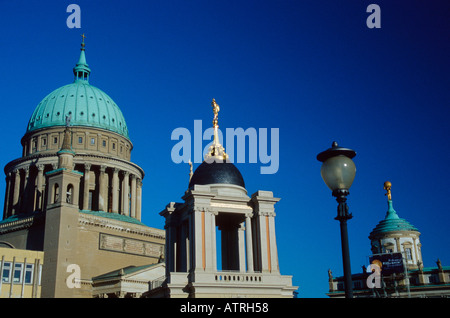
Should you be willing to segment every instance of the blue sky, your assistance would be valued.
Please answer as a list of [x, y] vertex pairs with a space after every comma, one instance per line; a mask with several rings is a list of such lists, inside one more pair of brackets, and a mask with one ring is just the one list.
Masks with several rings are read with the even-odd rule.
[[[0, 1], [0, 11], [2, 75], [0, 79], [3, 147], [0, 157], [1, 166], [21, 156], [21, 140], [33, 110], [49, 92], [73, 81], [72, 69], [78, 60], [81, 34], [85, 32], [87, 61], [92, 71], [90, 83], [106, 92], [120, 107], [125, 117], [133, 144], [132, 160], [145, 170], [143, 193], [143, 223], [162, 229], [165, 221], [158, 213], [171, 201], [180, 201], [188, 183], [189, 165], [172, 162], [171, 149], [177, 142], [170, 139], [173, 129], [184, 127], [193, 131], [194, 120], [202, 120], [204, 130], [211, 125], [211, 99], [215, 98], [220, 106], [219, 123], [221, 128], [279, 128], [279, 171], [270, 175], [260, 173], [261, 162], [237, 164], [244, 177], [249, 195], [259, 190], [269, 190], [282, 199], [276, 206], [276, 225], [281, 274], [292, 275], [300, 297], [326, 297], [329, 267], [336, 277], [342, 275], [339, 223], [335, 220], [336, 202], [320, 177], [320, 163], [315, 159], [318, 153], [330, 147], [333, 140], [356, 151], [357, 174], [347, 202], [354, 217], [348, 222], [352, 273], [360, 272], [370, 253], [369, 233], [385, 215], [387, 206], [383, 182], [392, 181], [392, 196], [396, 212], [420, 229], [424, 266], [434, 266], [438, 257], [444, 265], [450, 265], [449, 209], [450, 150], [448, 146], [450, 105], [450, 6], [448, 1], [356, 1], [234, 1]], [[381, 9], [381, 29], [369, 29], [366, 25], [367, 5], [377, 3]], [[67, 5], [77, 3], [81, 9], [81, 29], [71, 29], [66, 26]], [[0, 192], [4, 193], [5, 183], [1, 182]]]

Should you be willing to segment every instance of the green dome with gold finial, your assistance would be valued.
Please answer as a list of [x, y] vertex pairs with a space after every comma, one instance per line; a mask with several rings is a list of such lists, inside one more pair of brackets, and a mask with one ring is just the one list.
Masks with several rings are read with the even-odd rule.
[[384, 219], [380, 221], [377, 225], [372, 231], [369, 236], [369, 239], [379, 235], [384, 234], [391, 232], [404, 231], [411, 231], [418, 232], [418, 229], [405, 219], [399, 217], [396, 211], [394, 210], [391, 195], [391, 184], [388, 180], [385, 184], [385, 189], [388, 191], [386, 195], [388, 196], [388, 209]]
[[104, 92], [98, 88], [93, 86], [89, 83], [89, 79], [91, 71], [86, 61], [83, 34], [83, 39], [79, 61], [73, 69], [75, 78], [73, 83], [60, 87], [49, 94], [38, 104], [29, 120], [26, 133], [49, 127], [60, 126], [66, 126], [68, 117], [70, 120], [70, 126], [83, 126], [103, 129], [117, 133], [128, 139], [129, 139], [129, 134], [126, 122], [120, 109], [112, 99]]

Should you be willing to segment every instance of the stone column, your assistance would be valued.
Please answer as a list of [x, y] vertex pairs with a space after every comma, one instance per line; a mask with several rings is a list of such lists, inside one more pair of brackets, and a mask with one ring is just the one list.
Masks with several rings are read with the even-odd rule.
[[6, 186], [5, 195], [4, 208], [3, 219], [6, 219], [9, 215], [9, 205], [10, 199], [9, 201], [10, 196], [11, 184], [11, 173], [7, 173], [6, 178]]
[[113, 199], [112, 206], [112, 212], [114, 213], [118, 213], [119, 203], [119, 178], [118, 176], [119, 170], [118, 168], [114, 168], [113, 172], [112, 189], [112, 195]]
[[219, 213], [214, 211], [212, 212], [211, 213], [211, 248], [212, 256], [211, 254], [212, 262], [212, 267], [213, 271], [217, 271], [217, 257], [216, 228], [216, 217]]
[[131, 177], [131, 209], [130, 213], [131, 217], [136, 218], [136, 192], [137, 188], [136, 179], [136, 175], [132, 174]]
[[258, 191], [253, 194], [251, 200], [253, 204], [255, 216], [255, 227], [257, 231], [256, 235], [254, 236], [257, 240], [255, 245], [257, 249], [257, 254], [258, 258], [257, 263], [260, 271], [267, 272], [278, 271], [278, 262], [275, 232], [274, 221], [275, 213], [274, 204], [279, 201], [279, 198], [274, 198], [272, 192], [266, 191]]
[[193, 248], [189, 249], [194, 252], [192, 256], [194, 268], [195, 271], [203, 271], [206, 266], [206, 254], [205, 256], [206, 251], [204, 246], [205, 240], [204, 242], [205, 220], [205, 213], [204, 209], [194, 207], [191, 213], [191, 221], [195, 230], [193, 232], [193, 242], [190, 243]]
[[[89, 179], [91, 164], [85, 164], [84, 179], [84, 183], [83, 202], [83, 210], [89, 210]], [[62, 189], [62, 191], [65, 191], [65, 189]]]
[[246, 214], [245, 226], [246, 238], [246, 242], [247, 262], [247, 271], [251, 273], [255, 272], [254, 271], [253, 249], [252, 234], [251, 221], [250, 214]]
[[37, 164], [38, 171], [37, 180], [36, 199], [36, 205], [35, 209], [40, 211], [42, 210], [43, 194], [44, 177], [43, 173], [44, 169], [44, 165], [43, 164], [39, 164], [38, 166]]
[[216, 237], [216, 232], [215, 219], [217, 212], [213, 211], [212, 212], [210, 208], [206, 208], [204, 214], [204, 235], [205, 257], [205, 270], [208, 271], [213, 271], [213, 272], [217, 271], [217, 264]]
[[274, 272], [279, 272], [279, 267], [278, 256], [276, 240], [275, 224], [274, 213], [270, 213], [268, 217], [267, 217], [269, 232], [269, 240], [270, 248], [271, 254], [270, 252], [271, 262], [271, 271]]
[[166, 216], [166, 224], [165, 228], [166, 234], [165, 257], [166, 267], [166, 274], [170, 273], [175, 271], [175, 249], [174, 230], [170, 221], [170, 216]]
[[19, 210], [19, 206], [20, 188], [20, 171], [19, 169], [15, 169], [14, 171], [15, 177], [14, 186], [12, 211], [12, 215], [14, 215], [18, 214]]
[[123, 174], [124, 174], [122, 190], [123, 212], [124, 215], [129, 216], [129, 210], [130, 212], [129, 206], [130, 208], [129, 191], [129, 173], [128, 171], [124, 171]]
[[175, 242], [176, 238], [174, 235], [174, 223], [172, 219], [172, 214], [175, 210], [175, 206], [174, 202], [169, 203], [165, 209], [159, 214], [165, 218], [165, 223], [164, 227], [166, 235], [166, 240], [164, 256], [165, 256], [166, 270], [166, 276], [169, 277], [170, 273], [175, 271]]
[[397, 252], [401, 253], [402, 251], [400, 244], [400, 240], [397, 236], [395, 239], [394, 237], [396, 244], [396, 251], [394, 252]]
[[99, 208], [98, 206], [99, 211], [106, 211], [107, 203], [107, 197], [106, 176], [105, 174], [106, 168], [105, 164], [100, 166], [99, 183], [99, 191], [98, 189], [99, 194], [98, 198], [98, 202]]
[[30, 177], [29, 172], [29, 168], [28, 166], [24, 168], [25, 174], [24, 179], [24, 183], [22, 191], [22, 197], [21, 204], [20, 202], [22, 212], [29, 212], [30, 208], [31, 205], [29, 201], [30, 197], [29, 181]]
[[136, 200], [136, 219], [141, 220], [141, 215], [142, 197], [142, 180], [140, 179], [137, 180]]
[[270, 260], [269, 253], [269, 247], [267, 237], [266, 224], [264, 215], [257, 215], [256, 218], [258, 232], [256, 236], [258, 239], [257, 243], [259, 259], [260, 268], [258, 269], [264, 272], [270, 271], [269, 258]]
[[245, 228], [243, 223], [241, 223], [238, 227], [238, 244], [239, 270], [240, 272], [244, 272], [246, 271], [245, 260], [246, 257], [245, 252]]

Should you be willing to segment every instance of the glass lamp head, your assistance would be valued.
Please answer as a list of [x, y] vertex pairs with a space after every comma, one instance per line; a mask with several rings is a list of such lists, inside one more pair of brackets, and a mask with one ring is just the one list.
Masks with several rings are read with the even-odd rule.
[[354, 180], [356, 172], [356, 168], [352, 159], [357, 153], [351, 149], [339, 147], [337, 142], [333, 142], [332, 147], [318, 154], [317, 159], [323, 163], [321, 169], [321, 176], [326, 184], [333, 192], [337, 190], [348, 190], [351, 186]]
[[354, 180], [356, 172], [356, 168], [354, 162], [349, 158], [343, 155], [338, 155], [328, 159], [322, 164], [321, 171], [321, 175], [324, 181], [329, 188], [333, 191], [341, 189], [345, 189], [348, 190], [351, 186]]

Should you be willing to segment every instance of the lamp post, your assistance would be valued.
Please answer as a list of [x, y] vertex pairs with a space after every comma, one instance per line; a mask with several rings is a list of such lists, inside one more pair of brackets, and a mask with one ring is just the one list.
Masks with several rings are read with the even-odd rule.
[[351, 219], [352, 215], [348, 212], [349, 208], [346, 202], [349, 191], [354, 179], [356, 171], [356, 167], [352, 159], [357, 153], [351, 149], [339, 147], [334, 140], [332, 147], [322, 152], [317, 155], [317, 160], [323, 163], [321, 169], [321, 176], [328, 187], [332, 190], [332, 194], [336, 199], [338, 203], [337, 214], [336, 220], [340, 221], [341, 241], [343, 262], [344, 274], [345, 294], [346, 298], [353, 298], [353, 294], [351, 273], [349, 249], [347, 225], [347, 220]]

